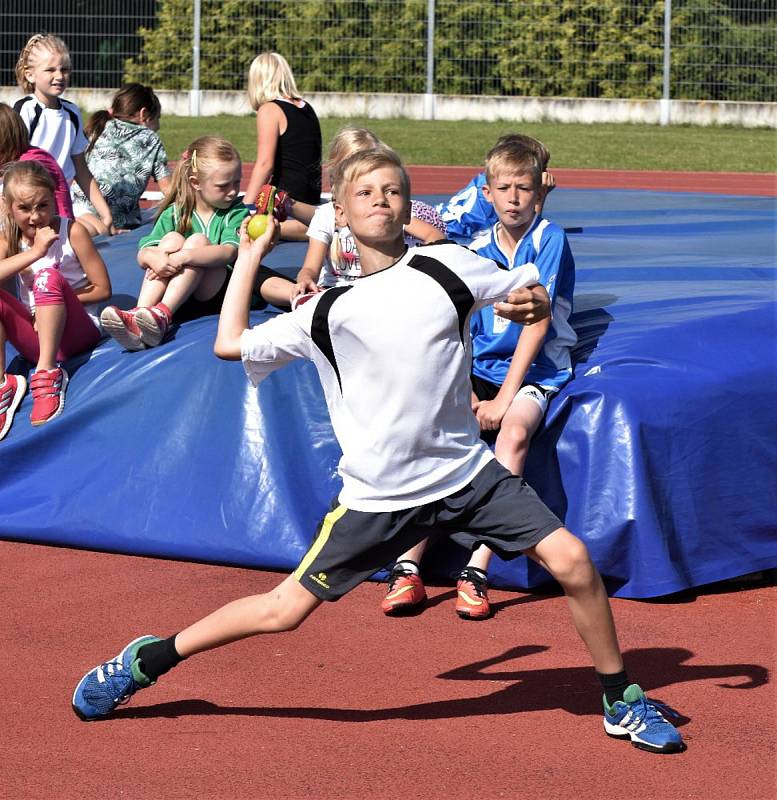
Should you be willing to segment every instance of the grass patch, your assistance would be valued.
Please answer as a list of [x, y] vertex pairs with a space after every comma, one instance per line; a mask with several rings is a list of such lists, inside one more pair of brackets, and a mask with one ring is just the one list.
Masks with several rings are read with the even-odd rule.
[[[346, 123], [368, 127], [399, 152], [407, 164], [474, 165], [481, 163], [487, 149], [504, 133], [519, 132], [539, 138], [551, 151], [551, 168], [581, 168], [731, 172], [777, 172], [777, 135], [774, 130], [726, 127], [660, 126], [615, 124], [564, 124], [554, 123], [520, 124], [503, 122], [386, 120], [325, 118], [321, 120], [325, 150], [334, 133]], [[160, 132], [169, 156], [174, 159], [198, 136], [210, 133], [225, 136], [237, 147], [244, 161], [255, 161], [256, 136], [254, 116], [175, 117], [163, 116]]]

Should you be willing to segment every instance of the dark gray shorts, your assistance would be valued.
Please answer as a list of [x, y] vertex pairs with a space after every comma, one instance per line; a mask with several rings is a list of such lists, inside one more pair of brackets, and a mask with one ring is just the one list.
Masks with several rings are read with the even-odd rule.
[[430, 535], [446, 535], [470, 551], [484, 543], [502, 558], [509, 561], [564, 525], [542, 502], [531, 487], [521, 477], [513, 475], [493, 459], [462, 489], [442, 499], [422, 506], [388, 512], [362, 512], [349, 509], [334, 501], [319, 527], [315, 539], [294, 574], [302, 585], [322, 600], [336, 600], [391, 562], [408, 549]]

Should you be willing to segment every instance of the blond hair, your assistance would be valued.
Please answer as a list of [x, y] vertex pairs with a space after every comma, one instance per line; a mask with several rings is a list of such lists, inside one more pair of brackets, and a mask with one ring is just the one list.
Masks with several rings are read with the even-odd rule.
[[15, 199], [14, 188], [19, 184], [33, 188], [46, 188], [51, 194], [52, 209], [55, 209], [55, 186], [54, 179], [42, 165], [34, 161], [16, 161], [8, 166], [3, 175], [3, 193], [4, 205], [2, 213], [2, 221], [7, 240], [7, 249], [6, 258], [20, 253], [21, 232], [12, 215], [11, 207]]
[[170, 186], [161, 204], [157, 218], [170, 206], [174, 206], [174, 218], [177, 218], [176, 230], [185, 236], [188, 231], [196, 204], [196, 193], [190, 181], [192, 176], [202, 179], [216, 166], [241, 161], [240, 156], [235, 147], [228, 140], [215, 136], [203, 136], [192, 142], [184, 152], [177, 164], [170, 182]]
[[339, 164], [354, 153], [369, 150], [386, 145], [369, 129], [353, 126], [345, 126], [336, 133], [331, 142], [328, 150], [327, 167], [330, 182], [330, 186], [334, 186], [334, 174]]
[[[342, 162], [356, 153], [387, 146], [369, 129], [353, 126], [345, 126], [335, 134], [329, 147], [326, 167], [334, 201], [334, 187], [336, 171]], [[333, 237], [329, 250], [330, 263], [341, 269], [344, 263], [341, 238], [337, 234]]]
[[5, 103], [0, 102], [0, 172], [10, 162], [15, 161], [25, 152], [29, 149], [29, 136], [28, 131], [20, 115], [12, 108]]
[[528, 136], [520, 134], [508, 134], [499, 138], [497, 142], [486, 155], [485, 164], [486, 181], [490, 183], [498, 173], [505, 173], [513, 175], [526, 173], [531, 175], [536, 186], [542, 185], [542, 174], [545, 170], [550, 159], [550, 152], [540, 141]]
[[266, 52], [255, 57], [250, 66], [248, 74], [248, 95], [252, 108], [256, 110], [265, 103], [280, 98], [295, 100], [302, 100], [291, 69], [285, 58], [276, 52]]
[[38, 61], [33, 57], [36, 51], [43, 50], [61, 54], [70, 66], [70, 55], [68, 47], [62, 39], [52, 34], [36, 34], [30, 37], [22, 50], [16, 63], [15, 72], [17, 82], [23, 92], [28, 94], [34, 92], [35, 86], [25, 77], [25, 72]]

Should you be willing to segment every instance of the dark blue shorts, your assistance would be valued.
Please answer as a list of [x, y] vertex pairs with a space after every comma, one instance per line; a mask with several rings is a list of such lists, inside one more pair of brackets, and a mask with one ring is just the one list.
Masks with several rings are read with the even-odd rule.
[[421, 506], [389, 512], [362, 512], [346, 508], [335, 500], [319, 526], [316, 537], [294, 574], [302, 585], [322, 600], [336, 600], [391, 562], [408, 549], [430, 535], [446, 535], [470, 551], [483, 543], [505, 560], [517, 557], [563, 525], [522, 478], [511, 474], [494, 459], [475, 476], [469, 485], [443, 499]]

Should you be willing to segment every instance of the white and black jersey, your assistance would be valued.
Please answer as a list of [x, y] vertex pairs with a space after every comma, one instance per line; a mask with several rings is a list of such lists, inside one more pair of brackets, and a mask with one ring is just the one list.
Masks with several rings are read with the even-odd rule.
[[13, 107], [21, 116], [29, 132], [30, 144], [46, 150], [54, 157], [65, 174], [66, 180], [70, 183], [75, 175], [75, 166], [71, 156], [84, 153], [89, 143], [84, 132], [80, 112], [77, 106], [68, 100], [59, 99], [57, 108], [47, 108], [33, 94], [18, 100]]
[[479, 427], [470, 405], [471, 352], [469, 322], [472, 311], [505, 298], [510, 290], [538, 282], [539, 273], [532, 263], [510, 271], [456, 244], [445, 242], [409, 249], [394, 265], [358, 279], [351, 286], [330, 288], [296, 309], [244, 332], [241, 339], [242, 358], [249, 378], [255, 385], [285, 363], [298, 358], [310, 359], [318, 370], [335, 433], [343, 453], [338, 469], [344, 483], [339, 499], [344, 506], [359, 511], [392, 511], [432, 502], [463, 488], [494, 456], [479, 437]]

